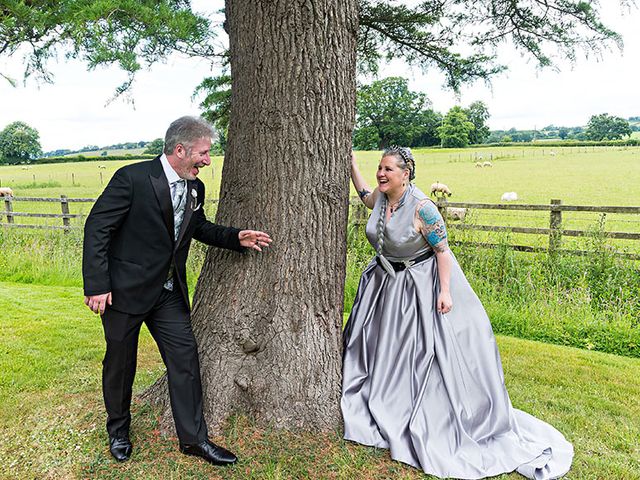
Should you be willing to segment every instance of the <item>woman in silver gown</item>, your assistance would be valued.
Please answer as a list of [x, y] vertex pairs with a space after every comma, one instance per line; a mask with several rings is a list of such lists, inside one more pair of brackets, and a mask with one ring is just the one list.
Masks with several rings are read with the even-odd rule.
[[389, 449], [392, 458], [442, 478], [478, 479], [516, 470], [530, 479], [557, 479], [570, 469], [574, 449], [556, 429], [531, 415], [513, 408], [506, 390], [500, 357], [489, 320], [481, 303], [470, 286], [448, 246], [444, 222], [434, 203], [411, 183], [415, 172], [415, 163], [409, 148], [392, 147], [384, 152], [377, 171], [378, 186], [372, 193], [361, 176], [354, 159], [352, 163], [352, 180], [364, 204], [373, 209], [365, 233], [378, 253], [362, 274], [355, 300], [344, 334], [344, 356], [341, 406], [345, 425], [345, 439], [366, 445]]

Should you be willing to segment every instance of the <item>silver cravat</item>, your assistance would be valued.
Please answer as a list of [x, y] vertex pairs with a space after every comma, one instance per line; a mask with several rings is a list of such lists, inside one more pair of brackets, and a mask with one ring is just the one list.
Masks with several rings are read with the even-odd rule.
[[[171, 183], [171, 191], [174, 221], [174, 240], [177, 240], [180, 230], [184, 215], [186, 203], [186, 197], [185, 193], [186, 189], [186, 182], [184, 179], [180, 179]], [[174, 269], [172, 264], [169, 273], [169, 277], [165, 283], [164, 288], [171, 291], [173, 290], [173, 279]]]
[[172, 202], [174, 214], [174, 239], [177, 240], [183, 219], [186, 205], [186, 197], [185, 193], [186, 187], [186, 182], [183, 178], [172, 183]]

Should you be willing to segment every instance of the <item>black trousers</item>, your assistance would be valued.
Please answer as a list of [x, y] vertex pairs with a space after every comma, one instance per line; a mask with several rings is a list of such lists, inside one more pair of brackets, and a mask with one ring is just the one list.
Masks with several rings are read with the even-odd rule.
[[106, 342], [106, 352], [103, 362], [103, 393], [107, 416], [107, 431], [111, 437], [119, 437], [128, 436], [131, 419], [130, 408], [133, 384], [137, 362], [137, 351], [139, 332], [144, 321], [157, 344], [167, 370], [170, 401], [178, 437], [181, 443], [190, 444], [199, 443], [207, 439], [207, 430], [203, 415], [200, 371], [197, 347], [190, 323], [190, 313], [178, 288], [172, 292], [164, 289], [153, 309], [147, 313], [139, 315], [132, 315], [107, 308], [102, 318]]

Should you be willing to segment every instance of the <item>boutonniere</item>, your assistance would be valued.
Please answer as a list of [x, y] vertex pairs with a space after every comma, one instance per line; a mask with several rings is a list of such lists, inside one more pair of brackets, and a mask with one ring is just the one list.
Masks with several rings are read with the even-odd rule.
[[193, 211], [197, 211], [201, 208], [202, 204], [197, 203], [197, 191], [194, 187], [191, 190], [191, 198], [192, 196], [191, 203], [191, 208]]

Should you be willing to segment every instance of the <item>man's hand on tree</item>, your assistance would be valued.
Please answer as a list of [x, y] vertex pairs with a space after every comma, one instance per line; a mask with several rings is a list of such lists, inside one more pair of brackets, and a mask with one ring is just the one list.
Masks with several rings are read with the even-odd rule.
[[239, 232], [238, 237], [241, 245], [246, 248], [251, 248], [261, 252], [263, 247], [268, 247], [272, 240], [268, 234], [264, 232], [251, 230], [243, 230]]

